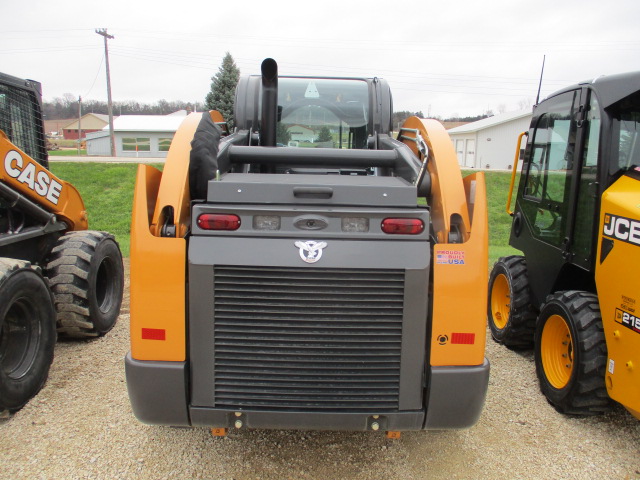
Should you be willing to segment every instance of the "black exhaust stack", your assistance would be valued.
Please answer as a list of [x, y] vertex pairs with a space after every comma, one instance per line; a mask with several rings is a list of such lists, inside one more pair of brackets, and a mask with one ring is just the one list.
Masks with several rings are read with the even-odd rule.
[[276, 146], [276, 132], [278, 107], [277, 103], [278, 95], [278, 69], [276, 61], [271, 58], [267, 58], [261, 63], [262, 85], [262, 104], [261, 119], [260, 142], [260, 146]]

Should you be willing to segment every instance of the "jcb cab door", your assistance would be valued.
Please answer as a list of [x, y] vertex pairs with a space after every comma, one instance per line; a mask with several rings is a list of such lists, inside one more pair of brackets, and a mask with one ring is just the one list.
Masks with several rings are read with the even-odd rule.
[[[572, 238], [578, 215], [582, 215], [579, 222], [579, 229], [588, 231], [586, 242], [590, 243], [593, 213], [593, 199], [586, 187], [580, 188], [580, 175], [582, 167], [582, 153], [588, 132], [588, 124], [584, 102], [587, 96], [587, 89], [578, 89], [563, 93], [546, 101], [536, 108], [529, 133], [515, 213], [515, 222], [511, 234], [511, 244], [525, 253], [529, 274], [529, 279], [534, 302], [539, 305], [551, 290], [566, 263], [576, 263], [582, 267], [588, 267], [589, 259], [582, 255], [574, 262]], [[578, 213], [576, 199], [579, 193], [581, 199], [590, 201], [591, 205], [582, 202]], [[589, 251], [591, 246], [580, 244], [580, 251]], [[597, 144], [591, 152], [597, 155]], [[594, 133], [597, 143], [597, 129]]]

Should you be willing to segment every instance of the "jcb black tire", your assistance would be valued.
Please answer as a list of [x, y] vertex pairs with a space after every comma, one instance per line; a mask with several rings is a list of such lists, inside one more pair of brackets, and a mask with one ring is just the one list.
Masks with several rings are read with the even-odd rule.
[[536, 327], [535, 342], [535, 364], [541, 390], [551, 404], [561, 413], [580, 415], [593, 415], [605, 412], [609, 409], [611, 403], [605, 385], [607, 350], [597, 296], [583, 291], [565, 291], [548, 296], [540, 312]]
[[488, 314], [488, 323], [493, 340], [510, 348], [532, 348], [535, 328], [536, 312], [530, 302], [529, 285], [525, 258], [521, 256], [501, 257], [495, 264], [490, 275], [489, 283]]
[[31, 268], [29, 262], [12, 259], [0, 259], [0, 411], [4, 410], [15, 411], [21, 408], [40, 391], [46, 381], [53, 358], [56, 339], [56, 332], [55, 328], [56, 314], [51, 293], [44, 279], [38, 270]]
[[71, 337], [87, 337], [103, 335], [115, 326], [120, 310], [124, 284], [124, 273], [121, 253], [113, 236], [105, 232], [90, 231], [69, 232], [59, 239], [49, 258], [46, 271], [54, 295], [57, 312], [57, 323], [58, 333]]

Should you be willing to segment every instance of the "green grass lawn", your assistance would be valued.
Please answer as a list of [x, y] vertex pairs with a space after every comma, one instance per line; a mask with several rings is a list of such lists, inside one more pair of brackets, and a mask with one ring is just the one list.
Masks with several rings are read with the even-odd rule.
[[137, 164], [89, 163], [72, 163], [56, 162], [49, 165], [55, 175], [72, 184], [77, 188], [83, 198], [88, 215], [90, 229], [107, 231], [115, 235], [124, 256], [129, 256], [129, 250], [130, 228], [133, 194]]
[[[499, 257], [509, 255], [520, 254], [520, 252], [509, 246], [509, 239], [512, 217], [506, 213], [506, 205], [509, 189], [511, 174], [506, 172], [487, 172], [486, 176], [489, 225], [489, 266], [492, 267], [495, 262]], [[516, 183], [514, 189], [514, 198], [517, 188], [518, 178], [516, 178]], [[471, 172], [463, 171], [464, 176]], [[513, 209], [513, 200], [511, 209]]]
[[[56, 162], [50, 165], [54, 174], [71, 183], [78, 189], [83, 198], [88, 212], [90, 229], [104, 230], [114, 234], [120, 244], [124, 256], [129, 256], [130, 226], [134, 184], [137, 164]], [[510, 174], [505, 172], [487, 172], [486, 176], [488, 197], [489, 221], [489, 268], [501, 256], [516, 254], [519, 252], [508, 245], [511, 217], [504, 211], [509, 188]], [[471, 173], [465, 170], [464, 175]]]
[[85, 156], [88, 154], [87, 153], [86, 149], [81, 149], [79, 154], [77, 149], [66, 149], [62, 150], [56, 150], [48, 151], [48, 155], [51, 156]]

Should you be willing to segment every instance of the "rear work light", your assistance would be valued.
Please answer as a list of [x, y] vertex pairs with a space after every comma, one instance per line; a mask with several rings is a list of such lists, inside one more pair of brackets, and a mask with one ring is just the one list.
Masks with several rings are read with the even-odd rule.
[[425, 227], [424, 223], [421, 219], [411, 218], [385, 218], [381, 224], [381, 228], [384, 233], [391, 234], [414, 235], [422, 233]]
[[237, 215], [229, 214], [210, 214], [206, 213], [199, 215], [197, 222], [198, 227], [204, 230], [233, 231], [238, 229], [241, 224], [241, 220]]

